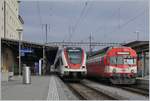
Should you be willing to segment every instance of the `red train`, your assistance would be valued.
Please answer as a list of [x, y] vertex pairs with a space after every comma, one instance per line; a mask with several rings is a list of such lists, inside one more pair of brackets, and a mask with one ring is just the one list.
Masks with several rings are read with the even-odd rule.
[[108, 79], [114, 84], [134, 84], [136, 79], [137, 69], [137, 62], [136, 64], [137, 59], [137, 55], [135, 51], [129, 47], [125, 47], [121, 46], [123, 47], [108, 47], [96, 52], [96, 53], [90, 56], [87, 61], [87, 73], [88, 77], [92, 77]]

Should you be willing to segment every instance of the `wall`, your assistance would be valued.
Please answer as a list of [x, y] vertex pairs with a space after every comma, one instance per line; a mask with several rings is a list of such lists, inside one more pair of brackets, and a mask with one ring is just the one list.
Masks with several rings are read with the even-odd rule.
[[4, 19], [4, 0], [0, 0], [0, 38], [3, 37], [4, 37], [4, 21], [3, 23]]
[[4, 0], [6, 1], [5, 6], [6, 4], [6, 31], [7, 35], [6, 33], [6, 38], [12, 39], [16, 39], [19, 40], [19, 35], [17, 31], [17, 29], [23, 28], [22, 27], [22, 26], [19, 19], [18, 20], [19, 10], [19, 2], [18, 4], [17, 0]]
[[[19, 32], [18, 34], [17, 29], [22, 29], [22, 24], [18, 17], [19, 13], [19, 5], [18, 0], [0, 0], [0, 38], [5, 38], [10, 39], [19, 40]], [[3, 47], [5, 46], [1, 47], [1, 70], [2, 76], [1, 80], [4, 81], [8, 81], [8, 76], [10, 71], [11, 72], [12, 70], [12, 66], [14, 65], [14, 61], [16, 57], [15, 57], [12, 49], [8, 47]], [[21, 36], [22, 38], [22, 35]]]
[[0, 59], [2, 59], [1, 63], [3, 64], [1, 64], [2, 68], [1, 66], [2, 76], [2, 81], [7, 81], [8, 80], [8, 76], [9, 74], [7, 73], [12, 72], [12, 67], [14, 66], [15, 62], [15, 57], [12, 50], [11, 49], [7, 47], [3, 47], [1, 51], [2, 52], [1, 56], [2, 54], [2, 58]]
[[[0, 0], [0, 23], [1, 21], [0, 26], [0, 37], [5, 38], [19, 40], [19, 32], [18, 34], [17, 29], [22, 29], [22, 24], [18, 18], [19, 12], [19, 5], [18, 0]], [[6, 33], [4, 35], [4, 29]], [[22, 35], [21, 36], [22, 38]]]

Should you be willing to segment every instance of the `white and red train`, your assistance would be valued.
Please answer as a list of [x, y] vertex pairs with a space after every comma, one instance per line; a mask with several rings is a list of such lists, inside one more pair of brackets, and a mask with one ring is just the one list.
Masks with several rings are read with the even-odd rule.
[[56, 58], [54, 64], [55, 70], [58, 72], [61, 77], [69, 79], [77, 79], [79, 80], [86, 76], [87, 72], [86, 65], [86, 55], [85, 51], [81, 48], [77, 47], [65, 47], [67, 48], [62, 48], [58, 50]]
[[89, 57], [87, 61], [87, 75], [90, 77], [103, 78], [107, 79], [113, 83], [114, 84], [133, 84], [135, 83], [135, 79], [137, 72], [137, 62], [136, 64], [137, 59], [137, 55], [135, 51], [129, 47], [107, 47], [97, 52]]

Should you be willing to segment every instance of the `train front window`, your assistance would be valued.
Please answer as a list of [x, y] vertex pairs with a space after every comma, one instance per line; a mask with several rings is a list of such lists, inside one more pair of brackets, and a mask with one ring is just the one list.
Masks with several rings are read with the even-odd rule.
[[130, 64], [128, 65], [136, 64], [136, 59], [134, 58], [126, 58], [122, 56], [115, 57], [114, 55], [114, 57], [110, 57], [110, 64]]
[[122, 56], [118, 56], [117, 59], [117, 64], [124, 64], [123, 61], [123, 57]]
[[117, 57], [111, 57], [110, 60], [110, 64], [116, 64], [117, 63], [116, 58]]
[[136, 64], [136, 59], [130, 58], [124, 58], [124, 64], [128, 64], [133, 65], [131, 64]]
[[82, 59], [82, 52], [80, 51], [70, 51], [69, 53], [68, 51], [68, 56], [71, 62], [71, 63], [76, 64], [77, 64], [81, 63]]

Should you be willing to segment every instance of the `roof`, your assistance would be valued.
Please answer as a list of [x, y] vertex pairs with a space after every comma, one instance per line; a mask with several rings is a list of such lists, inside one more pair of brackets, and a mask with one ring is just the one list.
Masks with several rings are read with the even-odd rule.
[[134, 42], [129, 42], [129, 43], [122, 45], [124, 46], [137, 47], [138, 46], [145, 45], [149, 45], [149, 41], [132, 41]]
[[127, 46], [132, 48], [136, 50], [138, 52], [144, 52], [149, 51], [149, 41], [135, 41], [128, 43], [123, 45], [123, 46]]
[[[23, 46], [25, 46], [37, 48], [43, 48], [44, 44], [34, 42], [24, 41], [26, 40], [22, 40], [20, 41]], [[1, 37], [1, 42], [7, 44], [14, 45], [18, 45], [19, 41], [19, 40], [10, 39], [2, 38]], [[55, 46], [47, 46], [46, 44], [46, 48], [59, 48]]]
[[97, 55], [102, 52], [106, 52], [110, 47], [106, 47], [97, 51], [92, 52], [92, 54], [88, 56], [90, 56], [91, 57]]

